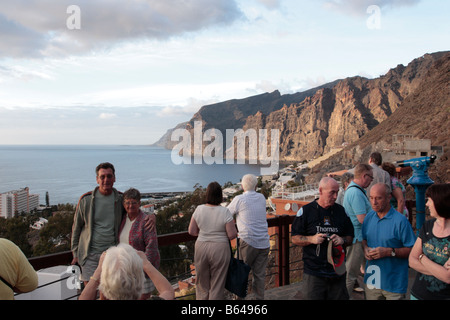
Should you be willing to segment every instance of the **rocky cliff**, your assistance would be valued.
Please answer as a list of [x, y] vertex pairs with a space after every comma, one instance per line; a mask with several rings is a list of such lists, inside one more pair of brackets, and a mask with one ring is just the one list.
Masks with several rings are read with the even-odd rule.
[[[328, 152], [332, 149], [350, 144], [358, 140], [392, 115], [403, 103], [407, 98], [420, 91], [428, 71], [435, 61], [439, 60], [448, 55], [440, 53], [426, 55], [413, 61], [405, 67], [400, 65], [390, 71], [384, 76], [371, 80], [360, 77], [353, 77], [339, 81], [331, 88], [324, 88], [316, 91], [314, 95], [307, 97], [303, 101], [286, 106], [267, 115], [261, 112], [247, 118], [244, 128], [276, 128], [280, 130], [280, 159], [294, 161], [309, 160]], [[416, 118], [418, 113], [413, 113]]]
[[[419, 138], [430, 134], [419, 130], [423, 125], [417, 126], [417, 122], [426, 120], [432, 122], [447, 117], [449, 110], [448, 72], [449, 68], [446, 62], [449, 58], [450, 52], [440, 52], [425, 55], [410, 62], [407, 66], [399, 65], [377, 79], [369, 79], [357, 76], [336, 81], [304, 92], [288, 95], [282, 95], [277, 91], [243, 99], [228, 101], [202, 107], [184, 127], [193, 134], [195, 121], [201, 121], [204, 130], [215, 128], [221, 131], [225, 138], [225, 129], [278, 129], [280, 137], [280, 160], [295, 161], [311, 160], [335, 148], [365, 142], [360, 139], [376, 128], [384, 128], [377, 130], [378, 134], [371, 135], [373, 142], [388, 139], [395, 133], [414, 133]], [[440, 85], [430, 86], [431, 78], [435, 78], [442, 77]], [[389, 127], [379, 125], [392, 118]], [[406, 127], [400, 126], [407, 118], [411, 120]], [[442, 146], [442, 140], [448, 141], [448, 137], [437, 139]], [[175, 142], [165, 144], [166, 148], [171, 148]], [[414, 108], [419, 99], [422, 107]], [[429, 104], [435, 102], [431, 113]], [[435, 108], [438, 104], [442, 110], [437, 112]], [[439, 94], [439, 101], [432, 100]], [[417, 130], [410, 130], [414, 125]], [[443, 135], [438, 131], [438, 136]]]
[[[335, 171], [346, 168], [360, 162], [366, 162], [371, 152], [380, 151], [391, 145], [393, 134], [410, 134], [419, 139], [430, 139], [432, 145], [444, 147], [444, 153], [430, 168], [429, 173], [431, 178], [438, 183], [450, 182], [450, 52], [427, 55], [413, 61], [410, 69], [398, 67], [390, 71], [383, 79], [390, 78], [402, 73], [402, 78], [406, 79], [404, 89], [408, 93], [395, 111], [388, 118], [362, 137], [351, 144], [325, 162], [314, 168], [315, 174], [310, 177], [314, 179], [328, 171]], [[420, 76], [414, 76], [414, 69], [420, 72]], [[425, 69], [419, 66], [424, 63], [428, 67]]]
[[268, 114], [285, 106], [303, 100], [307, 97], [314, 95], [315, 92], [323, 88], [331, 88], [339, 81], [335, 81], [300, 93], [282, 95], [277, 90], [271, 93], [266, 93], [242, 99], [236, 99], [204, 106], [195, 114], [190, 121], [178, 124], [175, 128], [168, 130], [165, 135], [158, 140], [154, 145], [164, 147], [171, 150], [177, 142], [171, 141], [171, 134], [176, 129], [186, 128], [189, 132], [193, 133], [194, 123], [200, 121], [203, 127], [203, 131], [214, 128], [220, 130], [225, 135], [225, 129], [236, 129], [243, 128], [246, 122], [248, 117], [260, 113]]

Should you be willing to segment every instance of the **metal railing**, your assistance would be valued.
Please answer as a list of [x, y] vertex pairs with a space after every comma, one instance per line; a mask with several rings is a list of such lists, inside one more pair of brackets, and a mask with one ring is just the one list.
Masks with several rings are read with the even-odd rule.
[[[295, 247], [291, 242], [291, 226], [295, 216], [285, 215], [274, 216], [267, 219], [269, 228], [275, 228], [275, 232], [272, 232], [271, 237], [275, 237], [277, 241], [275, 246], [271, 248], [271, 253], [275, 258], [275, 264], [269, 267], [277, 271], [268, 272], [267, 277], [274, 274], [277, 280], [274, 286], [283, 286], [291, 284], [291, 273], [297, 271], [301, 271], [302, 267], [301, 258], [294, 260], [294, 257], [291, 257], [291, 249]], [[43, 269], [60, 265], [70, 265], [72, 258], [72, 251], [66, 251], [64, 252], [29, 258], [30, 264], [37, 270]], [[158, 243], [159, 247], [181, 244], [196, 240], [196, 237], [192, 236], [187, 232], [181, 232], [168, 234], [158, 235]], [[413, 211], [415, 208], [415, 200], [409, 200], [405, 201], [410, 213], [410, 220], [414, 228], [413, 217]], [[58, 281], [63, 281], [68, 278], [64, 278]], [[293, 267], [296, 263], [300, 266]], [[44, 283], [41, 287], [48, 285]]]
[[314, 184], [310, 184], [299, 186], [288, 188], [283, 188], [277, 189], [272, 191], [272, 197], [277, 198], [293, 200], [300, 200], [305, 201], [309, 199], [313, 198], [318, 195], [318, 183]]
[[[275, 254], [276, 258], [275, 265], [271, 267], [276, 269], [275, 275], [277, 279], [276, 286], [282, 286], [290, 284], [290, 227], [295, 217], [287, 215], [275, 216], [267, 219], [269, 228], [277, 228], [273, 235], [277, 237], [276, 247], [271, 250]], [[33, 266], [35, 270], [39, 270], [61, 265], [70, 265], [73, 257], [71, 251], [66, 251], [64, 252], [29, 258], [29, 262]], [[196, 237], [192, 236], [187, 232], [181, 232], [168, 234], [158, 235], [158, 246], [161, 247], [180, 244], [196, 240]], [[49, 284], [45, 284], [37, 288], [43, 287]], [[68, 278], [64, 278], [58, 281], [63, 281]]]

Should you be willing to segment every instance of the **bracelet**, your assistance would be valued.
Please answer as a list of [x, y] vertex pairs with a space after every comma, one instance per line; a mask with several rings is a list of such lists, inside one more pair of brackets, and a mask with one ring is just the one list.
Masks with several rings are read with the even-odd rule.
[[98, 283], [99, 285], [100, 281], [92, 276], [91, 275], [90, 280], [92, 280]]

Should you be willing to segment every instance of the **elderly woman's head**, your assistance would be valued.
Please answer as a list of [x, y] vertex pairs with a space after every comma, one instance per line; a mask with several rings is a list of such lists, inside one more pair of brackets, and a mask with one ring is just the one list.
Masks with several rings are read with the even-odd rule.
[[129, 189], [123, 193], [123, 199], [126, 200], [134, 200], [139, 202], [141, 200], [141, 196], [140, 192], [137, 189], [131, 188]]
[[342, 186], [345, 190], [347, 187], [351, 182], [354, 178], [354, 177], [353, 173], [349, 172], [346, 172], [342, 175], [341, 180]]
[[144, 279], [143, 264], [142, 260], [134, 248], [127, 244], [119, 244], [118, 246], [108, 249], [103, 260], [101, 278], [99, 288], [103, 295], [110, 300], [136, 300], [140, 298], [142, 292]]
[[140, 192], [137, 189], [131, 188], [129, 189], [123, 193], [123, 205], [128, 214], [130, 218], [130, 219], [134, 219], [137, 215], [139, 212], [141, 196]]

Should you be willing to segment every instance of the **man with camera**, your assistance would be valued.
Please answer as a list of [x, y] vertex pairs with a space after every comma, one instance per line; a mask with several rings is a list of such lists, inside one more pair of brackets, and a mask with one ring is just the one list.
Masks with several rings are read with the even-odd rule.
[[[346, 288], [346, 280], [345, 265], [343, 262], [345, 254], [345, 247], [352, 244], [354, 233], [353, 226], [344, 209], [341, 205], [335, 203], [339, 189], [339, 185], [333, 178], [325, 177], [319, 182], [319, 198], [301, 208], [298, 212], [292, 226], [292, 243], [303, 247], [304, 272], [303, 277], [305, 299], [310, 300], [345, 300], [350, 298]], [[338, 251], [341, 259], [339, 271], [333, 261], [329, 261], [329, 251]]]

